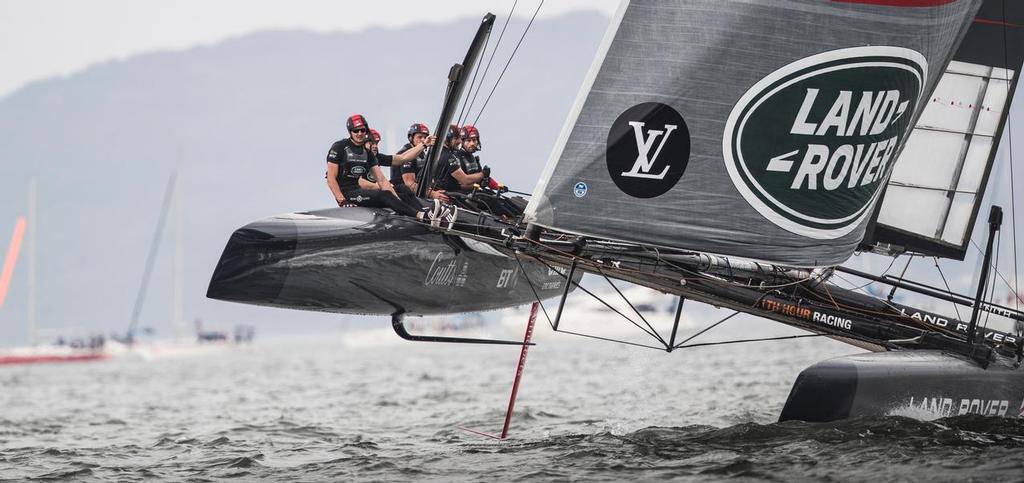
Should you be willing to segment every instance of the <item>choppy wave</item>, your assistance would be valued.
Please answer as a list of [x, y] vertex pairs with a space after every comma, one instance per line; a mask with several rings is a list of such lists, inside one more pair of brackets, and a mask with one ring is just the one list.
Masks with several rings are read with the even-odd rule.
[[[169, 434], [158, 437], [151, 445], [65, 445], [61, 448], [38, 445], [5, 448], [0, 462], [12, 469], [3, 472], [5, 479], [142, 481], [154, 478], [189, 479], [245, 478], [324, 480], [337, 479], [403, 480], [414, 477], [466, 480], [672, 478], [696, 476], [733, 477], [784, 480], [813, 478], [860, 479], [949, 479], [968, 478], [1019, 479], [1024, 463], [1019, 453], [1024, 444], [1024, 421], [964, 416], [930, 421], [893, 417], [814, 424], [795, 422], [764, 424], [746, 423], [720, 428], [710, 426], [650, 427], [620, 434], [612, 431], [572, 432], [539, 436], [523, 434], [505, 441], [492, 441], [453, 429], [440, 431], [431, 441], [403, 441], [390, 436], [376, 441], [363, 435], [343, 433], [325, 426], [305, 425], [286, 420], [236, 426], [199, 438]], [[35, 427], [12, 429], [42, 437], [52, 434]]]
[[0, 371], [0, 408], [0, 480], [120, 481], [241, 479], [323, 481], [350, 480], [401, 481], [416, 479], [455, 481], [679, 479], [854, 480], [1018, 480], [1023, 472], [1024, 421], [971, 415], [927, 421], [898, 416], [817, 424], [774, 421], [802, 360], [822, 357], [816, 346], [786, 354], [797, 361], [759, 357], [757, 365], [733, 353], [709, 352], [687, 359], [653, 358], [602, 346], [592, 349], [569, 346], [545, 354], [545, 345], [534, 350], [508, 441], [498, 441], [461, 431], [458, 426], [497, 433], [502, 419], [515, 355], [474, 349], [415, 348], [398, 355], [391, 349], [344, 352], [332, 343], [317, 349], [286, 350], [277, 348], [161, 363], [110, 362], [87, 366], [54, 366]]

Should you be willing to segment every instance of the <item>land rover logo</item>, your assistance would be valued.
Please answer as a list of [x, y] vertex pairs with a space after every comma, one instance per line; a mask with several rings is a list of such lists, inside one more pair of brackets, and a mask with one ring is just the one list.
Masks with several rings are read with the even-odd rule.
[[927, 61], [918, 53], [909, 49], [883, 46], [849, 48], [826, 52], [796, 61], [770, 74], [750, 88], [734, 107], [726, 124], [723, 139], [723, 151], [726, 168], [734, 184], [749, 204], [773, 223], [790, 232], [818, 239], [834, 239], [849, 233], [868, 215], [906, 137], [927, 76]]
[[633, 106], [619, 115], [610, 128], [606, 146], [606, 158], [609, 175], [618, 188], [630, 196], [641, 198], [651, 198], [659, 196], [670, 190], [679, 181], [685, 170], [689, 159], [690, 149], [689, 131], [681, 115], [669, 105], [651, 102]]
[[364, 175], [367, 171], [366, 167], [360, 165], [356, 165], [351, 167], [350, 171], [353, 175], [360, 176]]

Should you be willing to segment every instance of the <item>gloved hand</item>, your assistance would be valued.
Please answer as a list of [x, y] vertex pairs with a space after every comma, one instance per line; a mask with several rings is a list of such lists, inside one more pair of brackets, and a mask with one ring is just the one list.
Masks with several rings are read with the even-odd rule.
[[489, 167], [490, 166], [484, 166], [482, 170], [483, 174], [484, 174], [484, 178], [490, 178], [491, 170]]

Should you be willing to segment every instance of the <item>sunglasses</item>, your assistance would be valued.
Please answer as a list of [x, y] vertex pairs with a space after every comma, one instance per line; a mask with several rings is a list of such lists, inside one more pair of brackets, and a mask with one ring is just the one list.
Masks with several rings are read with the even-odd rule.
[[362, 133], [364, 134], [368, 132], [367, 129], [363, 128], [358, 128], [350, 131], [350, 132], [355, 133]]

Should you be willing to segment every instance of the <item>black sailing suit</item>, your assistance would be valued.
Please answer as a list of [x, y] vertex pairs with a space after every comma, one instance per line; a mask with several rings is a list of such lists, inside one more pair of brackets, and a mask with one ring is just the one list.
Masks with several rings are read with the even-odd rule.
[[378, 159], [376, 155], [362, 146], [353, 143], [350, 138], [333, 143], [327, 156], [327, 162], [339, 165], [338, 173], [336, 180], [347, 202], [355, 203], [359, 206], [379, 208], [390, 208], [401, 215], [414, 216], [421, 210], [421, 204], [408, 189], [402, 190], [396, 185], [397, 197], [386, 191], [380, 190], [368, 190], [359, 188], [358, 178], [367, 178], [368, 173], [372, 179], [371, 169], [378, 164]]
[[462, 149], [458, 149], [451, 152], [448, 158], [446, 168], [444, 171], [444, 189], [450, 192], [459, 192], [468, 193], [473, 190], [461, 187], [460, 182], [451, 174], [460, 168], [467, 175], [481, 172], [483, 168], [478, 157]]
[[[420, 173], [426, 165], [428, 149], [424, 149], [419, 155], [413, 159], [406, 162], [399, 166], [392, 166], [390, 179], [393, 185], [405, 185], [401, 175], [408, 174], [413, 174], [418, 183], [420, 179]], [[412, 143], [406, 143], [397, 153], [401, 154], [413, 148]]]

